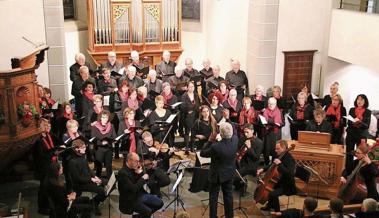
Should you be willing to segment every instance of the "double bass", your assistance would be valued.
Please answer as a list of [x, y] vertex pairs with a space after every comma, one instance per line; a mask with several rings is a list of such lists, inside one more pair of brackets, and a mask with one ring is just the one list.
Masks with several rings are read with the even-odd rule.
[[[279, 180], [281, 179], [282, 175], [278, 170], [278, 165], [274, 164], [272, 164], [266, 172], [263, 178], [258, 180], [258, 184], [259, 183], [254, 193], [254, 198], [255, 202], [262, 204], [264, 204], [268, 201], [269, 195], [270, 192], [273, 191]], [[292, 144], [277, 158], [281, 160], [284, 155], [295, 148], [295, 144]]]
[[345, 184], [341, 186], [337, 197], [343, 200], [345, 204], [358, 203], [362, 202], [367, 196], [367, 188], [364, 180], [359, 172], [362, 167], [365, 166], [365, 162], [361, 160], [360, 160], [358, 164], [354, 169], [350, 175], [348, 177]]

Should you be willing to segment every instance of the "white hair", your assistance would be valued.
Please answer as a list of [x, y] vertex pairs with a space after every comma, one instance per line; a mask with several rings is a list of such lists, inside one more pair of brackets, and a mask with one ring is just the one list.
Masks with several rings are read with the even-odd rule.
[[109, 52], [108, 53], [108, 57], [113, 57], [114, 56], [115, 57], [116, 56], [116, 52], [112, 51], [111, 51]]
[[79, 68], [79, 72], [89, 72], [89, 68], [86, 66], [82, 66]]
[[164, 50], [162, 55], [165, 56], [165, 55], [169, 55], [170, 57], [170, 52], [168, 50]]
[[215, 65], [214, 67], [213, 65], [213, 69], [217, 69], [220, 70], [220, 66], [219, 65]]
[[75, 56], [75, 60], [78, 61], [80, 57], [81, 58], [85, 59], [85, 57], [83, 53], [77, 53]]
[[268, 101], [268, 104], [275, 105], [277, 104], [277, 99], [273, 97], [270, 97]]
[[134, 49], [131, 53], [131, 58], [134, 62], [135, 61], [139, 60], [139, 53], [135, 50]]
[[193, 64], [193, 60], [190, 58], [186, 58], [185, 60], [185, 64], [190, 63], [188, 64]]
[[155, 75], [155, 77], [157, 73], [156, 70], [152, 69], [148, 71], [150, 72], [147, 74], [151, 75]]
[[139, 86], [141, 87], [137, 88], [138, 93], [142, 93], [144, 97], [147, 95], [147, 88], [144, 86]]
[[223, 139], [230, 139], [232, 137], [233, 133], [233, 128], [231, 124], [227, 122], [223, 122], [225, 123], [220, 124], [220, 134]]
[[255, 91], [259, 91], [263, 92], [264, 91], [264, 87], [261, 85], [257, 85]]
[[136, 68], [135, 67], [130, 65], [129, 67], [128, 65], [128, 71], [131, 72], [136, 72]]
[[180, 72], [184, 71], [179, 67], [177, 67], [179, 66], [175, 67], [174, 71], [175, 73], [180, 71]]

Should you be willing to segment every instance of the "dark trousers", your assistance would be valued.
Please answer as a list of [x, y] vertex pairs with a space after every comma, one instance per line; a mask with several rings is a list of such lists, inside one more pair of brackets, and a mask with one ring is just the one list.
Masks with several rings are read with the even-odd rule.
[[233, 218], [233, 194], [232, 192], [233, 180], [229, 180], [222, 183], [211, 183], [210, 185], [209, 200], [209, 209], [210, 207], [209, 213], [209, 217], [212, 218], [216, 218], [217, 216], [217, 209], [218, 195], [221, 187], [222, 193], [223, 191], [224, 207], [225, 217], [228, 218]]
[[106, 169], [106, 175], [109, 179], [112, 173], [112, 161], [113, 153], [111, 149], [102, 147], [99, 147], [95, 152], [95, 160], [96, 176], [101, 177], [101, 174], [103, 165], [103, 163]]
[[161, 208], [162, 208], [164, 204], [162, 200], [158, 197], [154, 195], [148, 194], [142, 194], [137, 200], [137, 201], [134, 207], [134, 212], [138, 213], [140, 215], [144, 218], [148, 218], [149, 217], [155, 212]]
[[279, 187], [277, 188], [276, 188], [272, 191], [269, 193], [268, 200], [268, 207], [273, 209], [276, 211], [274, 212], [279, 212], [280, 210], [279, 196], [283, 195], [283, 188]]
[[264, 146], [263, 147], [263, 152], [265, 165], [269, 165], [270, 161], [270, 157], [269, 159], [270, 155], [271, 157], [275, 155], [275, 147], [276, 143], [279, 139], [280, 136], [279, 133], [280, 132], [276, 133], [273, 131], [268, 131], [265, 135], [263, 141]]
[[90, 218], [91, 216], [92, 206], [88, 197], [77, 197], [73, 202], [71, 207], [69, 211], [68, 212], [68, 216], [69, 218], [73, 217], [77, 217], [78, 214], [81, 214], [81, 217], [84, 218]]
[[354, 159], [354, 155], [352, 153], [355, 149], [355, 145], [359, 146], [360, 140], [365, 137], [363, 137], [358, 133], [351, 131], [348, 130], [347, 132], [346, 141], [346, 154], [345, 169], [350, 167], [353, 163]]
[[45, 175], [41, 175], [40, 180], [40, 185], [38, 191], [38, 209], [41, 210], [47, 210], [49, 209], [49, 205], [47, 193], [46, 193], [44, 185]]
[[83, 185], [77, 190], [75, 190], [79, 195], [83, 192], [89, 192], [94, 193], [96, 194], [94, 198], [92, 199], [95, 205], [97, 205], [101, 202], [103, 202], [106, 198], [105, 192], [103, 186], [99, 186], [94, 183], [90, 183]]
[[333, 128], [332, 131], [332, 136], [331, 143], [334, 144], [342, 144], [342, 140], [343, 128]]
[[170, 183], [170, 179], [169, 177], [164, 170], [158, 167], [159, 168], [154, 169], [150, 176], [148, 184], [148, 188], [149, 187], [151, 192], [149, 192], [153, 195], [161, 196], [161, 193], [160, 188], [163, 187], [168, 186]]
[[291, 139], [294, 140], [298, 140], [298, 131], [304, 131], [306, 129], [306, 125], [304, 121], [294, 121], [297, 122], [290, 125], [290, 129]]

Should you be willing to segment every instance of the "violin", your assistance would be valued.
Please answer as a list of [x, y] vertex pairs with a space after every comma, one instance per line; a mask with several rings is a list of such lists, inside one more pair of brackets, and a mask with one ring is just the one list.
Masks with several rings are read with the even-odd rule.
[[236, 157], [237, 163], [238, 165], [247, 152], [248, 148], [247, 144], [246, 144], [247, 142], [251, 144], [250, 140], [254, 139], [253, 138], [252, 136], [251, 138], [247, 138], [244, 144], [239, 150], [237, 153]]
[[164, 153], [168, 152], [170, 148], [169, 149], [169, 145], [166, 143], [160, 143], [157, 141], [154, 142], [154, 147], [160, 152]]

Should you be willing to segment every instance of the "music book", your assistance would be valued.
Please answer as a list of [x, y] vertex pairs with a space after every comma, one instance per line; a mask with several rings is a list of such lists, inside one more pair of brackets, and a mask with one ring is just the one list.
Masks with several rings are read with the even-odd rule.
[[58, 100], [53, 106], [52, 104], [52, 110], [57, 110], [59, 105], [59, 104]]
[[151, 99], [155, 99], [156, 95], [157, 96], [161, 94], [153, 90], [151, 90], [148, 92], [148, 96], [149, 95]]
[[325, 110], [326, 106], [327, 105], [323, 106], [322, 110]]
[[171, 167], [167, 170], [167, 174], [171, 174], [170, 173], [182, 170], [186, 168], [190, 165], [190, 160], [179, 160], [179, 161], [170, 166]]
[[118, 72], [118, 74], [123, 75], [124, 75], [125, 69], [125, 67], [122, 67]]
[[313, 93], [311, 93], [311, 95], [314, 100], [318, 99], [320, 98]]
[[183, 81], [185, 82], [181, 82], [177, 83], [176, 88], [177, 90], [181, 90], [182, 88], [187, 86], [188, 82], [189, 81]]
[[115, 174], [113, 171], [112, 174], [108, 181], [107, 185], [104, 187], [105, 193], [106, 191], [106, 196], [108, 196], [109, 195], [111, 190], [112, 190], [112, 188], [116, 182], [116, 179]]
[[171, 114], [166, 121], [166, 122], [171, 124], [173, 120], [174, 120], [177, 115], [177, 113], [175, 114]]
[[93, 138], [89, 139], [90, 140], [88, 141], [92, 143], [96, 138], [97, 137], [91, 137]]
[[67, 144], [73, 140], [70, 138], [68, 138], [65, 142], [64, 140], [64, 144]]
[[110, 104], [110, 97], [111, 96], [107, 95], [105, 97], [104, 95], [103, 102], [104, 107], [105, 106], [109, 106]]
[[291, 121], [293, 121], [293, 118], [288, 114], [286, 114], [286, 117]]
[[171, 105], [170, 106], [170, 107], [175, 108], [183, 103], [184, 102], [177, 102]]
[[200, 163], [200, 165], [210, 164], [211, 162], [211, 158], [208, 158], [200, 156], [200, 151], [198, 151], [197, 150], [196, 155]]
[[178, 177], [178, 178], [174, 184], [172, 188], [171, 193], [174, 193], [176, 189], [183, 177], [183, 172], [181, 172]]
[[125, 133], [124, 133], [120, 135], [115, 138], [115, 141], [119, 141], [124, 135], [125, 137]]
[[148, 77], [147, 76], [149, 72], [150, 68], [149, 70], [149, 66], [141, 68], [137, 68], [137, 72], [142, 75], [140, 77], [144, 79]]
[[296, 101], [294, 97], [293, 96], [292, 94], [291, 98], [294, 103], [296, 103]]
[[213, 81], [208, 81], [208, 86], [212, 89], [218, 89], [219, 88], [218, 85], [219, 84], [217, 84]]
[[264, 103], [266, 102], [259, 100], [253, 100], [252, 102], [252, 106], [253, 106], [255, 110], [259, 110], [259, 111], [265, 108]]
[[346, 116], [343, 116], [344, 118], [352, 122], [355, 122], [355, 119], [350, 115]]
[[268, 123], [265, 117], [261, 115], [259, 115], [259, 117], [261, 121], [261, 122], [263, 125], [268, 124]]

